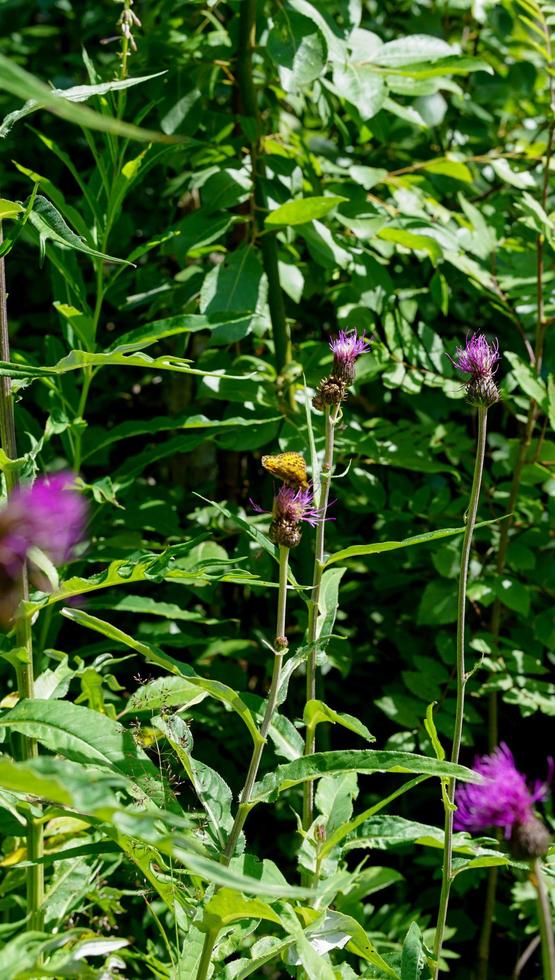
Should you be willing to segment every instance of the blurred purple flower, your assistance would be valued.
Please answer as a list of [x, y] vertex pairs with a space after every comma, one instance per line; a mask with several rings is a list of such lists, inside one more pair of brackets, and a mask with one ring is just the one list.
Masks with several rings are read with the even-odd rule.
[[509, 838], [517, 826], [529, 824], [536, 819], [533, 811], [534, 803], [545, 798], [548, 791], [547, 784], [537, 781], [529, 789], [524, 775], [516, 769], [514, 758], [506, 744], [502, 743], [492, 754], [476, 758], [474, 770], [483, 777], [480, 783], [463, 785], [457, 790], [456, 797], [457, 810], [454, 817], [455, 829], [468, 831], [472, 833], [480, 833], [491, 827], [501, 827], [504, 831], [505, 838]]
[[465, 348], [456, 347], [455, 359], [451, 358], [453, 364], [464, 373], [468, 373], [474, 378], [479, 379], [490, 378], [495, 372], [497, 368], [497, 363], [500, 359], [499, 345], [496, 339], [489, 343], [483, 334], [477, 333], [466, 339]]
[[54, 565], [61, 565], [70, 558], [75, 546], [82, 539], [86, 517], [86, 503], [80, 494], [71, 488], [75, 477], [70, 473], [64, 472], [50, 477], [39, 478], [32, 487], [23, 487], [16, 490], [0, 513], [0, 619], [6, 623], [13, 617], [18, 600], [18, 578], [27, 559], [31, 560], [31, 579], [42, 588], [45, 584], [43, 576], [37, 574], [32, 565], [31, 549], [36, 548], [43, 552]]

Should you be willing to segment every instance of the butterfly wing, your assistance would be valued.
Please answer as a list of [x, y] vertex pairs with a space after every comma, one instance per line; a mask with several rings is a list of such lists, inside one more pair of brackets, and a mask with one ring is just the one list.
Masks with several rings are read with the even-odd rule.
[[308, 489], [308, 483], [306, 463], [303, 456], [299, 453], [290, 451], [275, 455], [266, 455], [262, 457], [261, 461], [264, 468], [289, 486]]

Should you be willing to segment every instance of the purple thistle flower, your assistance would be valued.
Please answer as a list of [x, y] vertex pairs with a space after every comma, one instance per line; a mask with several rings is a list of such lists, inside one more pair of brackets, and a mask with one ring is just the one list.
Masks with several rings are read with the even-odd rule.
[[273, 516], [274, 520], [280, 520], [295, 523], [305, 521], [313, 527], [321, 522], [321, 514], [314, 506], [313, 496], [310, 488], [306, 490], [295, 490], [283, 484], [274, 499]]
[[453, 364], [464, 373], [468, 373], [475, 379], [484, 379], [491, 378], [497, 369], [497, 363], [500, 359], [499, 345], [496, 339], [489, 343], [483, 334], [475, 333], [467, 340], [464, 348], [456, 347], [455, 359], [451, 358]]
[[338, 336], [330, 341], [329, 345], [334, 355], [335, 361], [344, 364], [352, 365], [360, 355], [370, 350], [370, 343], [366, 338], [364, 332], [359, 338], [356, 329], [345, 331], [340, 330]]
[[[43, 552], [55, 566], [62, 564], [70, 558], [75, 546], [82, 537], [86, 516], [86, 504], [81, 495], [70, 488], [74, 481], [72, 473], [64, 472], [51, 477], [39, 478], [32, 487], [25, 487], [17, 489], [0, 512], [0, 619], [6, 623], [13, 617], [18, 600], [18, 578], [27, 559], [32, 562], [31, 549], [36, 548]], [[44, 578], [31, 567], [31, 578], [41, 588], [45, 585]]]
[[495, 383], [494, 377], [500, 357], [498, 340], [493, 340], [490, 344], [483, 334], [476, 333], [466, 340], [465, 348], [456, 347], [455, 358], [449, 357], [457, 369], [470, 376], [466, 383], [466, 392], [470, 403], [487, 408], [494, 404], [499, 398], [499, 392]]
[[454, 817], [455, 829], [468, 831], [472, 833], [480, 833], [491, 827], [502, 827], [506, 839], [510, 838], [516, 826], [527, 825], [536, 820], [533, 809], [534, 803], [545, 798], [548, 791], [547, 784], [537, 781], [529, 789], [524, 775], [517, 770], [513, 756], [506, 744], [502, 743], [493, 753], [475, 759], [474, 770], [483, 777], [480, 783], [463, 785], [457, 790], [456, 797], [457, 810]]

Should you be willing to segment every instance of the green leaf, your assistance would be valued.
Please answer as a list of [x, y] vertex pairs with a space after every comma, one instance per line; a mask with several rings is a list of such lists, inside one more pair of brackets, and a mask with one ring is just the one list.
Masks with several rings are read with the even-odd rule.
[[179, 315], [166, 318], [139, 327], [118, 337], [106, 352], [127, 353], [140, 350], [170, 337], [210, 330], [212, 344], [227, 343], [231, 340], [241, 340], [250, 332], [253, 321], [253, 315], [248, 313], [227, 315], [219, 313], [211, 315], [197, 314]]
[[[151, 645], [137, 640], [111, 624], [81, 610], [65, 609], [61, 612], [66, 617], [129, 647], [142, 655], [146, 661], [164, 667], [173, 674], [181, 675], [177, 678], [157, 679], [139, 690], [136, 710], [141, 710], [145, 704], [152, 708], [159, 709], [169, 698], [172, 704], [193, 704], [191, 686], [220, 701], [230, 709], [238, 713], [248, 729], [255, 745], [263, 741], [250, 711], [235, 691], [224, 683], [197, 675], [191, 668], [165, 655], [162, 651]], [[151, 685], [153, 689], [151, 698], [150, 691]], [[182, 676], [186, 681], [181, 681]]]
[[13, 708], [0, 717], [0, 728], [8, 728], [35, 739], [52, 751], [60, 754], [74, 762], [99, 766], [131, 779], [150, 798], [164, 800], [163, 789], [159, 772], [146, 754], [135, 742], [130, 732], [117, 722], [100, 713], [67, 701], [22, 700]]
[[410, 250], [421, 251], [427, 252], [433, 260], [439, 259], [442, 254], [442, 250], [435, 238], [427, 235], [418, 234], [401, 228], [386, 227], [377, 232], [378, 237], [402, 246]]
[[[84, 102], [94, 96], [101, 96], [111, 92], [129, 88], [165, 74], [165, 72], [158, 72], [151, 75], [112, 81], [95, 85], [85, 85], [75, 86], [65, 89], [49, 89], [50, 94], [59, 98], [75, 103]], [[0, 128], [0, 138], [5, 137], [9, 132], [15, 123], [41, 108], [41, 103], [35, 99], [29, 99], [21, 108], [10, 113], [5, 117]]]
[[253, 803], [275, 800], [279, 794], [286, 789], [301, 783], [314, 780], [325, 774], [337, 774], [345, 772], [371, 773], [380, 772], [416, 773], [429, 775], [453, 777], [465, 781], [479, 781], [476, 772], [465, 767], [406, 752], [367, 750], [349, 750], [344, 751], [320, 752], [278, 767], [274, 772], [268, 774], [254, 786], [251, 799]]
[[216, 843], [223, 849], [233, 824], [231, 809], [233, 800], [231, 790], [225, 781], [215, 770], [192, 757], [191, 753], [192, 737], [184, 720], [179, 715], [175, 714], [168, 717], [159, 717], [153, 720], [154, 727], [161, 731], [166, 738], [183, 765], [195, 792], [207, 815], [211, 832]]
[[10, 201], [5, 199], [0, 199], [0, 221], [11, 218], [17, 218], [25, 209], [19, 203]]
[[81, 252], [95, 258], [101, 258], [112, 263], [130, 265], [126, 260], [107, 255], [90, 247], [82, 238], [74, 233], [65, 222], [61, 214], [51, 202], [41, 195], [37, 195], [33, 208], [29, 215], [29, 222], [39, 234], [39, 245], [41, 258], [45, 256], [45, 243], [49, 240], [56, 244]]
[[523, 391], [543, 408], [547, 406], [547, 394], [545, 384], [542, 379], [538, 377], [531, 367], [512, 351], [506, 351], [505, 356], [510, 363], [514, 374], [518, 383]]
[[426, 963], [426, 958], [424, 950], [421, 932], [416, 922], [412, 922], [403, 943], [401, 958], [401, 980], [418, 980]]
[[328, 644], [328, 638], [332, 634], [336, 618], [339, 600], [339, 585], [345, 571], [344, 567], [341, 569], [327, 569], [323, 572], [318, 602], [318, 613], [316, 627], [317, 646], [319, 650], [324, 650]]
[[287, 202], [269, 213], [265, 219], [265, 224], [274, 226], [299, 225], [323, 217], [340, 204], [349, 199], [339, 196], [320, 196], [298, 199]]
[[368, 120], [375, 116], [384, 104], [388, 92], [384, 81], [371, 65], [352, 63], [348, 64], [335, 64], [333, 75], [333, 87], [337, 94], [355, 107], [364, 121]]
[[[377, 542], [369, 545], [354, 545], [344, 549], [331, 556], [326, 563], [326, 567], [339, 561], [345, 561], [353, 557], [366, 556], [427, 543], [447, 537], [464, 533], [465, 526], [457, 528], [444, 529], [428, 532], [408, 538], [402, 541]], [[476, 523], [476, 529], [497, 523], [497, 519]]]
[[16, 378], [46, 378], [89, 367], [98, 368], [114, 366], [135, 367], [155, 371], [165, 370], [205, 377], [216, 377], [228, 380], [244, 380], [243, 376], [224, 375], [223, 372], [209, 372], [191, 368], [189, 360], [169, 355], [153, 358], [141, 351], [134, 354], [108, 353], [96, 353], [80, 350], [72, 350], [56, 364], [48, 367], [21, 363], [0, 361], [0, 375]]
[[211, 931], [218, 932], [233, 922], [244, 919], [262, 919], [281, 925], [281, 920], [278, 914], [267, 904], [257, 899], [246, 899], [236, 892], [226, 888], [222, 888], [209, 900], [204, 909], [204, 914], [201, 927], [203, 931], [207, 932]]
[[320, 700], [309, 700], [305, 706], [303, 717], [304, 723], [310, 731], [314, 731], [317, 725], [323, 722], [338, 724], [359, 735], [367, 741], [375, 741], [375, 739], [366, 726], [356, 718], [350, 714], [337, 712]]
[[455, 49], [440, 38], [428, 35], [408, 35], [386, 43], [371, 54], [371, 59], [374, 64], [390, 68], [401, 67], [422, 61], [434, 62], [452, 56]]
[[22, 99], [35, 101], [37, 106], [47, 109], [62, 118], [81, 126], [114, 134], [142, 141], [177, 142], [176, 138], [130, 124], [104, 113], [98, 113], [87, 107], [80, 106], [45, 85], [34, 76], [4, 56], [0, 54], [0, 85], [6, 91]]

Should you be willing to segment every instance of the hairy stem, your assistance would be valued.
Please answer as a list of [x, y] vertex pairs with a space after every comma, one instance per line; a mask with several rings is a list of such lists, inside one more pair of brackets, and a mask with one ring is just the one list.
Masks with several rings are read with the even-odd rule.
[[[458, 763], [460, 752], [464, 719], [465, 689], [467, 679], [465, 669], [465, 612], [469, 562], [480, 493], [485, 452], [487, 427], [487, 408], [481, 405], [478, 409], [478, 429], [474, 472], [461, 555], [457, 607], [456, 665], [457, 681], [455, 724], [450, 762]], [[445, 806], [445, 830], [441, 893], [434, 945], [434, 959], [436, 963], [433, 976], [437, 979], [439, 972], [439, 962], [447, 918], [449, 896], [452, 879], [453, 826], [454, 816], [455, 780], [450, 778], [447, 789], [447, 798]]]
[[[312, 589], [310, 601], [307, 634], [308, 655], [306, 671], [306, 702], [316, 698], [316, 675], [317, 629], [319, 602], [324, 562], [325, 532], [325, 519], [329, 501], [329, 495], [333, 466], [335, 429], [341, 406], [334, 406], [332, 410], [328, 405], [325, 409], [325, 446], [321, 474], [321, 486], [318, 504], [320, 519], [317, 527]], [[314, 784], [310, 780], [303, 785], [303, 829], [308, 830], [313, 820], [314, 798]], [[312, 754], [315, 750], [315, 734], [313, 729], [307, 728], [305, 740], [304, 755]]]
[[283, 294], [280, 284], [276, 233], [264, 230], [264, 220], [268, 210], [265, 188], [266, 170], [261, 150], [261, 125], [257, 94], [253, 74], [253, 52], [256, 41], [256, 0], [242, 0], [240, 7], [237, 79], [242, 109], [246, 116], [250, 117], [256, 133], [250, 141], [250, 149], [256, 226], [260, 234], [258, 241], [268, 282], [268, 299], [274, 344], [276, 372], [280, 375], [291, 359], [291, 348], [290, 333], [286, 318]]
[[543, 980], [555, 980], [555, 943], [553, 931], [553, 919], [551, 906], [543, 875], [542, 867], [540, 859], [536, 859], [533, 865], [534, 882], [537, 893], [537, 905], [540, 930], [542, 954]]
[[[274, 660], [272, 678], [265, 711], [260, 730], [260, 738], [254, 746], [246, 778], [240, 797], [239, 805], [232, 829], [220, 859], [222, 864], [229, 865], [245, 822], [252, 807], [251, 794], [256, 780], [268, 733], [276, 708], [280, 684], [283, 658], [287, 650], [286, 625], [287, 580], [288, 576], [289, 548], [279, 546], [279, 578], [276, 638], [274, 645]], [[206, 980], [213, 952], [219, 930], [210, 930], [206, 934], [196, 980]]]
[[[16, 670], [19, 699], [34, 697], [34, 672], [31, 624], [27, 617], [17, 616], [15, 628], [16, 647], [23, 652], [23, 658]], [[14, 408], [11, 381], [10, 377], [0, 377], [0, 438], [3, 450], [11, 460], [17, 459]], [[42, 905], [44, 898], [44, 869], [42, 864], [30, 864], [27, 870], [27, 910], [29, 917], [29, 929], [41, 930], [43, 921]], [[10, 350], [7, 307], [7, 296], [4, 258], [0, 258], [0, 360], [10, 361]], [[29, 861], [35, 861], [43, 856], [43, 834], [41, 821], [29, 816], [27, 823], [27, 856]], [[37, 741], [22, 734], [20, 738], [22, 760], [32, 759], [38, 755]], [[16, 468], [6, 468], [5, 473], [6, 490], [9, 496], [18, 486], [18, 477]], [[28, 599], [27, 571], [24, 566], [18, 585], [20, 601]], [[0, 223], [0, 243], [2, 240], [2, 231]]]

